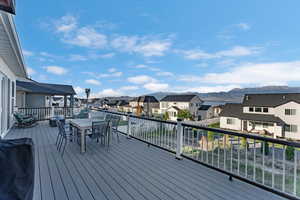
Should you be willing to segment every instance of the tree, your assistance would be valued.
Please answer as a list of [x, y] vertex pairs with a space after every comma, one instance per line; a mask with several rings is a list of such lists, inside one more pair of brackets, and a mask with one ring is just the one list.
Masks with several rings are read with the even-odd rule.
[[166, 111], [163, 115], [163, 120], [169, 120], [170, 118], [169, 117], [169, 113], [167, 112]]
[[188, 110], [179, 110], [178, 113], [177, 117], [181, 119], [192, 119], [193, 116], [192, 115]]
[[286, 159], [291, 161], [292, 159], [293, 161], [294, 157], [295, 148], [291, 146], [287, 146], [286, 149]]

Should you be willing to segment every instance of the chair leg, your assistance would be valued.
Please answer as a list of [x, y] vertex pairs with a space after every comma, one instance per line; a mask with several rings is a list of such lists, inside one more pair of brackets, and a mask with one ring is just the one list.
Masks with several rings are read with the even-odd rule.
[[60, 147], [63, 141], [63, 137], [64, 136], [60, 135], [60, 138], [58, 142], [57, 149], [59, 151], [60, 151]]
[[56, 139], [56, 143], [54, 144], [58, 145], [58, 142], [60, 138], [60, 136], [59, 132]]
[[66, 139], [65, 138], [64, 145], [62, 152], [62, 157], [64, 155], [65, 149], [67, 145], [68, 140]]

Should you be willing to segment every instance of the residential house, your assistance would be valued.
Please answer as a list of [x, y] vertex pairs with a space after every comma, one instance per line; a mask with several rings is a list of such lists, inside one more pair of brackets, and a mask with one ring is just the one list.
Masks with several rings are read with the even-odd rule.
[[[17, 101], [16, 107], [25, 107], [32, 108], [47, 107], [56, 106], [67, 107], [67, 106], [74, 107], [74, 96], [76, 93], [71, 85], [54, 84], [44, 83], [40, 83], [29, 79], [26, 81], [16, 81]], [[56, 96], [63, 96], [60, 98]]]
[[198, 120], [202, 120], [209, 119], [214, 117], [214, 111], [213, 106], [209, 105], [201, 105], [198, 110]]
[[188, 94], [184, 95], [169, 95], [160, 100], [160, 113], [163, 114], [167, 111], [171, 120], [177, 120], [177, 116], [179, 111], [182, 110], [188, 110], [196, 120], [198, 116], [198, 110], [204, 102], [196, 95], [192, 94], [186, 95]]
[[27, 76], [22, 53], [12, 15], [8, 14], [4, 12], [0, 11], [0, 136], [4, 137], [8, 131], [12, 126], [14, 122], [13, 114], [16, 101], [16, 81], [19, 77], [26, 78]]
[[132, 112], [139, 115], [141, 114], [148, 115], [148, 116], [153, 115], [153, 110], [158, 109], [159, 109], [159, 101], [153, 96], [140, 96], [135, 98], [130, 101], [129, 102], [130, 107], [132, 108]]
[[275, 139], [276, 137], [283, 138], [288, 138], [300, 140], [300, 93], [287, 93], [283, 94], [245, 94], [242, 104], [226, 104], [223, 110], [220, 115], [221, 116], [220, 123], [220, 127], [228, 129], [244, 131], [244, 132], [259, 133], [267, 134], [272, 135]]

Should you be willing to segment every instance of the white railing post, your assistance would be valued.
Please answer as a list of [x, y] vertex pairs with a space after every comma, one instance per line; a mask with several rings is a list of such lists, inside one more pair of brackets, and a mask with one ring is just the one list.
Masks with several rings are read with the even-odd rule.
[[176, 159], [180, 159], [178, 160], [182, 159], [181, 153], [182, 155], [183, 141], [183, 132], [182, 121], [181, 119], [177, 119], [178, 123], [177, 121], [177, 137], [176, 152]]
[[54, 108], [51, 104], [51, 108], [50, 106], [51, 110], [51, 117], [54, 117]]
[[128, 123], [127, 128], [127, 139], [130, 139], [131, 137], [131, 119], [130, 114], [127, 114], [127, 119]]

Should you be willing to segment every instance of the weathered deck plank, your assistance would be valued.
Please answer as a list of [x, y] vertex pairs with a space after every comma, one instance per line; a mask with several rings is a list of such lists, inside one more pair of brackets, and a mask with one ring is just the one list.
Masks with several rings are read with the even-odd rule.
[[121, 136], [121, 143], [114, 142], [108, 150], [95, 141], [87, 140], [87, 153], [81, 154], [78, 146], [75, 142], [67, 145], [64, 157], [57, 151], [55, 144], [57, 128], [51, 128], [45, 122], [41, 122], [37, 127], [25, 129], [12, 129], [6, 138], [8, 139], [24, 137], [31, 137], [35, 144], [35, 177], [34, 200], [95, 200], [99, 199], [116, 200], [151, 200], [212, 199], [250, 199], [283, 199], [278, 196], [237, 180], [230, 182], [225, 175], [188, 160], [179, 161], [174, 159], [174, 155], [154, 147], [148, 147], [143, 143], [133, 139], [129, 140]]

